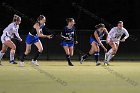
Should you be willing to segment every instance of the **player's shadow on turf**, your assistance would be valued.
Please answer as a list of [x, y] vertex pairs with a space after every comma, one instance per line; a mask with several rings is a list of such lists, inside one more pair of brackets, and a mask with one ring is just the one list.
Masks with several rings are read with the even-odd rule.
[[95, 66], [93, 65], [75, 65], [78, 66]]
[[[104, 67], [107, 65], [105, 65], [100, 65]], [[113, 65], [108, 65], [109, 66], [115, 66]]]
[[49, 66], [69, 66], [67, 65], [46, 65]]

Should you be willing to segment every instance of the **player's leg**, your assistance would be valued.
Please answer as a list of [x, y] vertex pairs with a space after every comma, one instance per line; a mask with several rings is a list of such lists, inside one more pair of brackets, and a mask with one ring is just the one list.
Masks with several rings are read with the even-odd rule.
[[66, 54], [66, 58], [68, 62], [68, 64], [69, 66], [73, 66], [72, 62], [71, 64], [71, 59], [69, 46], [63, 46], [64, 50]]
[[116, 51], [116, 46], [115, 42], [109, 42], [109, 44], [111, 47], [111, 49], [106, 53], [105, 54], [105, 60], [104, 64], [107, 65], [109, 65], [109, 62], [114, 55]]
[[4, 42], [4, 46], [5, 45], [11, 49], [10, 52], [10, 63], [13, 64], [17, 64], [14, 60], [15, 50], [16, 52], [16, 45], [10, 40], [8, 40]]
[[85, 60], [94, 53], [94, 49], [91, 43], [91, 47], [90, 51], [82, 56], [81, 55], [80, 63], [82, 64], [84, 60]]
[[31, 45], [33, 44], [27, 44], [26, 42], [26, 48], [25, 52], [21, 55], [20, 59], [19, 66], [23, 67], [24, 65], [24, 61], [26, 56], [30, 53], [31, 49]]
[[80, 63], [83, 64], [81, 63], [85, 60], [94, 53], [93, 41], [94, 42], [96, 42], [96, 40], [91, 37], [90, 38], [90, 42], [91, 46], [90, 51], [82, 56], [81, 57]]
[[94, 42], [92, 40], [90, 51], [82, 56], [81, 57], [80, 63], [82, 64], [83, 61], [87, 59], [87, 58], [93, 54], [94, 54], [95, 50], [94, 52], [94, 43], [93, 45]]
[[99, 53], [100, 49], [97, 43], [95, 42], [92, 43], [92, 47], [94, 50], [94, 55], [96, 62], [96, 66], [98, 66], [102, 63], [99, 62]]
[[[74, 47], [72, 46], [69, 47], [70, 57], [73, 56], [74, 52]], [[73, 66], [73, 64], [71, 63], [69, 64]]]
[[5, 54], [6, 51], [8, 47], [6, 45], [2, 44], [2, 50], [0, 52], [0, 65], [2, 65], [1, 62], [2, 59], [4, 54]]
[[110, 65], [108, 64], [111, 59], [113, 58], [116, 53], [118, 49], [119, 44], [117, 44], [114, 42], [109, 42], [109, 44], [111, 47], [111, 48], [105, 55], [105, 64]]
[[74, 47], [72, 46], [70, 47], [69, 48], [70, 56], [73, 56], [74, 51]]
[[43, 51], [43, 47], [41, 41], [39, 39], [39, 41], [35, 43], [35, 44], [38, 49], [38, 52], [37, 50], [32, 60], [32, 63], [36, 65], [36, 66], [40, 66], [39, 65], [37, 62], [37, 60], [39, 56]]

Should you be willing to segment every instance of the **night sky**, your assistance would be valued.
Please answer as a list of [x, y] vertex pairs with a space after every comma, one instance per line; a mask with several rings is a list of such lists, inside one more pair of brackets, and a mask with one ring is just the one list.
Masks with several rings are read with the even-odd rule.
[[139, 0], [41, 0], [37, 1], [33, 0], [13, 0], [15, 1], [9, 0], [3, 0], [2, 2], [1, 0], [0, 11], [0, 28], [3, 28], [9, 24], [12, 20], [13, 14], [15, 14], [16, 13], [7, 8], [3, 6], [2, 5], [3, 2], [11, 6], [16, 10], [17, 10], [25, 15], [26, 17], [23, 16], [22, 19], [21, 29], [29, 29], [30, 23], [29, 18], [35, 19], [41, 14], [45, 15], [47, 19], [47, 27], [50, 29], [61, 29], [66, 25], [65, 20], [68, 17], [73, 17], [76, 21], [76, 27], [79, 29], [93, 29], [95, 25], [101, 22], [100, 20], [96, 19], [85, 13], [83, 11], [76, 7], [72, 6], [72, 3], [74, 3], [91, 12], [95, 15], [96, 15], [100, 18], [102, 18], [106, 21], [113, 25], [116, 25], [117, 21], [121, 20], [124, 21], [124, 24], [126, 28], [131, 29], [139, 29], [139, 20], [140, 22], [139, 15], [140, 17], [139, 10]]

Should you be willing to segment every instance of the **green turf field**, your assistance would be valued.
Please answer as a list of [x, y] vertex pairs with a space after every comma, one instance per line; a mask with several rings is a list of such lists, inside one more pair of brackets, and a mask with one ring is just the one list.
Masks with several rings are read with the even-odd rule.
[[77, 62], [73, 62], [75, 66], [73, 67], [69, 67], [66, 62], [48, 61], [44, 62], [40, 62], [40, 66], [36, 67], [37, 66], [32, 66], [28, 61], [25, 65], [25, 67], [18, 67], [18, 65], [14, 65], [10, 64], [7, 62], [3, 62], [4, 66], [0, 66], [0, 93], [139, 93], [140, 91], [140, 62], [113, 62], [112, 61], [111, 66], [95, 66], [95, 63], [90, 62], [86, 62], [81, 65]]

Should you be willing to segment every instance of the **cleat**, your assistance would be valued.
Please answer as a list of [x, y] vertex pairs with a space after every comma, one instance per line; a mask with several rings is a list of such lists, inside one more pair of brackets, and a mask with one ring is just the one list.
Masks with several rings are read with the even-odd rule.
[[99, 62], [97, 62], [96, 65], [97, 66], [101, 65], [101, 63]]
[[35, 62], [32, 58], [32, 64], [37, 65], [35, 66], [39, 66], [38, 61], [37, 63], [37, 59]]
[[75, 66], [70, 62], [67, 64], [70, 66]]
[[83, 56], [81, 56], [80, 64], [82, 64], [85, 59], [84, 60]]
[[24, 67], [24, 62], [19, 62], [19, 67]]
[[13, 60], [8, 62], [11, 64], [16, 64], [18, 63]]
[[105, 66], [109, 66], [109, 63], [108, 62], [104, 62], [104, 63]]

